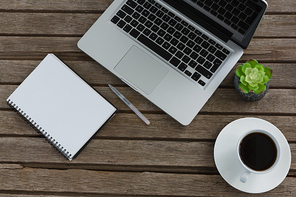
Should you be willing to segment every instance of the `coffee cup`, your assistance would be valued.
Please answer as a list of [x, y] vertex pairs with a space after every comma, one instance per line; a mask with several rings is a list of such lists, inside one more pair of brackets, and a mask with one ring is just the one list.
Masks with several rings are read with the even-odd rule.
[[261, 130], [253, 130], [247, 132], [241, 136], [237, 144], [237, 156], [241, 165], [243, 166], [244, 170], [241, 175], [240, 180], [242, 183], [246, 183], [251, 173], [258, 174], [265, 174], [271, 172], [276, 166], [281, 156], [280, 146], [276, 138], [272, 134], [267, 131]]

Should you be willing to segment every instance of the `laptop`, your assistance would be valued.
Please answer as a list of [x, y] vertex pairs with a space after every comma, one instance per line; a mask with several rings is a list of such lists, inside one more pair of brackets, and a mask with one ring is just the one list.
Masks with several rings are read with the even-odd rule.
[[263, 0], [115, 0], [78, 42], [78, 47], [84, 52], [127, 84], [183, 125], [189, 125], [243, 54], [243, 49], [246, 49], [253, 36], [255, 31], [267, 8], [267, 2]]

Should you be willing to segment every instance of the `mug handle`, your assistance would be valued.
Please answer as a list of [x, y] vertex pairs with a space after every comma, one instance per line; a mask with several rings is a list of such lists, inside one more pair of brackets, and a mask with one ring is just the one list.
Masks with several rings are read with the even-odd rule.
[[240, 179], [240, 180], [242, 183], [246, 183], [247, 180], [251, 172], [249, 171], [245, 171], [242, 175]]

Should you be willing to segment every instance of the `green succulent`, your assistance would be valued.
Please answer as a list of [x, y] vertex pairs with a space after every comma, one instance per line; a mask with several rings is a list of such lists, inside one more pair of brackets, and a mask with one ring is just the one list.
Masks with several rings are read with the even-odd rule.
[[236, 68], [235, 73], [240, 79], [240, 82], [239, 87], [240, 91], [247, 94], [247, 93], [252, 92], [256, 94], [263, 93], [266, 89], [266, 88], [265, 84], [269, 81], [272, 76], [272, 71], [273, 70], [268, 67], [264, 67], [263, 65], [259, 64], [257, 60], [252, 59], [241, 65], [240, 65]]

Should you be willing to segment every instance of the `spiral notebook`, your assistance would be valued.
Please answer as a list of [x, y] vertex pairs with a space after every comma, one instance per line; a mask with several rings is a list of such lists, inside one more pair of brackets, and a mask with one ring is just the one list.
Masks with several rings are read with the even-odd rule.
[[47, 140], [67, 158], [71, 160], [76, 157], [92, 138], [109, 119], [116, 113], [117, 109], [107, 100], [73, 71], [69, 67], [53, 54], [48, 54], [45, 58], [9, 97], [6, 102], [12, 107], [36, 129], [44, 135]]

